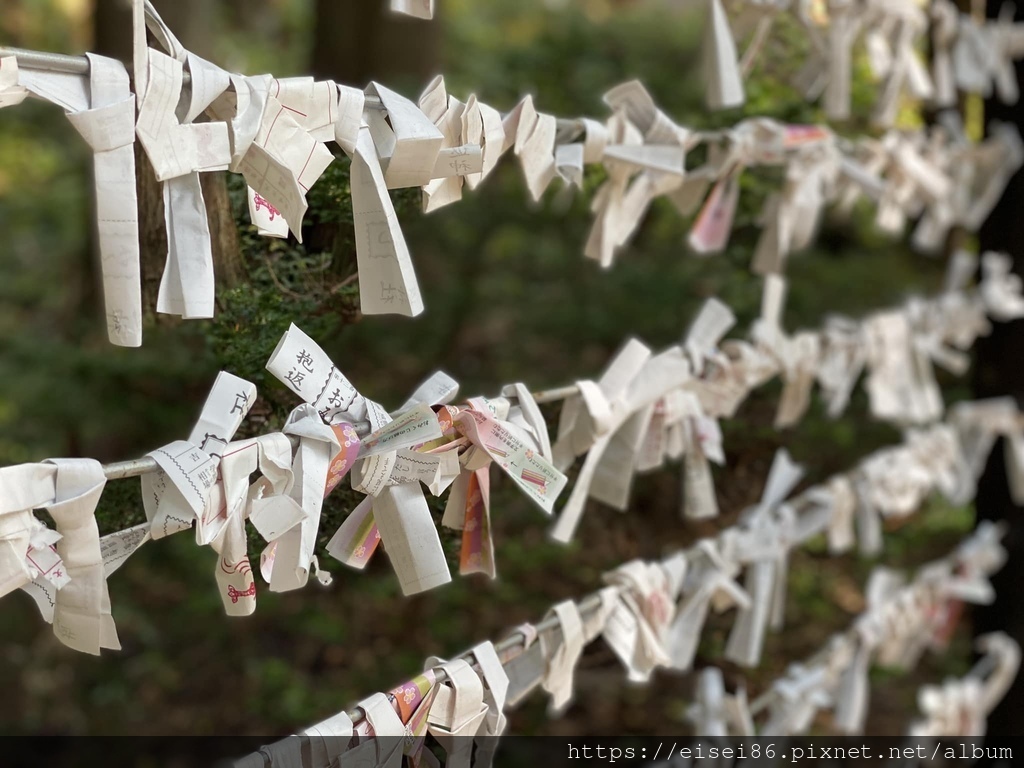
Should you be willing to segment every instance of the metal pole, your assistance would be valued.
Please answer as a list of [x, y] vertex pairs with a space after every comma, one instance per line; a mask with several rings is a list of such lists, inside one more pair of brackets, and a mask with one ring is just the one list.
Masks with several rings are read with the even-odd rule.
[[[158, 471], [159, 467], [155, 460], [147, 456], [138, 459], [128, 460], [103, 465], [104, 474], [108, 480], [127, 479]], [[579, 391], [576, 385], [568, 386], [534, 393], [533, 397], [537, 403], [550, 403], [566, 399], [575, 395]]]
[[[88, 75], [90, 67], [87, 56], [69, 55], [35, 51], [7, 46], [0, 46], [0, 57], [14, 56], [21, 68], [81, 75]], [[558, 118], [557, 123], [558, 129], [571, 135], [577, 133], [582, 127], [581, 121]], [[384, 107], [377, 96], [366, 95], [364, 107], [383, 111]], [[188, 86], [191, 82], [190, 72], [186, 70], [183, 73], [183, 84]]]

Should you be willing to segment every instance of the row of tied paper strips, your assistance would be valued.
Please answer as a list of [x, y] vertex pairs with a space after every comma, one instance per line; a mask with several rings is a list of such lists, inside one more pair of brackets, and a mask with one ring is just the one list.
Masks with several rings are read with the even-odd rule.
[[[606, 588], [578, 604], [571, 600], [553, 606], [541, 631], [528, 624], [514, 630], [515, 641], [503, 654], [487, 641], [450, 661], [428, 658], [423, 674], [385, 694], [379, 692], [359, 702], [353, 712], [344, 712], [235, 762], [236, 768], [327, 768], [340, 765], [400, 766], [406, 756], [412, 765], [437, 765], [436, 757], [424, 746], [429, 733], [447, 752], [446, 766], [489, 766], [507, 722], [503, 712], [540, 686], [551, 695], [551, 713], [561, 713], [573, 700], [575, 670], [586, 644], [601, 636], [622, 662], [631, 682], [646, 683], [658, 667], [677, 671], [691, 669], [692, 649], [679, 654], [680, 644], [690, 649], [710, 604], [719, 610], [739, 604], [739, 615], [731, 638], [752, 636], [751, 620], [773, 611], [774, 594], [740, 589], [719, 559], [718, 541], [741, 532], [732, 530], [658, 562], [632, 561], [605, 575]], [[699, 735], [794, 735], [806, 732], [820, 709], [835, 709], [835, 729], [848, 735], [862, 732], [868, 706], [869, 670], [872, 659], [889, 666], [913, 666], [924, 650], [944, 644], [962, 602], [989, 603], [995, 596], [988, 579], [1006, 560], [999, 528], [985, 522], [949, 556], [923, 566], [908, 584], [900, 574], [880, 568], [869, 583], [867, 608], [848, 632], [834, 636], [822, 651], [803, 664], [797, 664], [750, 708], [743, 691], [727, 696], [717, 669], [701, 673], [696, 700], [688, 715]], [[969, 703], [979, 713], [1012, 682], [1020, 658], [1001, 636], [988, 640], [1000, 663], [982, 700]], [[823, 516], [811, 514], [810, 533], [822, 530]], [[760, 726], [755, 726], [753, 710], [768, 712]], [[743, 532], [756, 533], [753, 523]], [[757, 564], [776, 565], [770, 559]]]
[[[554, 445], [532, 395], [522, 384], [507, 386], [499, 399], [471, 398], [464, 406], [451, 406], [458, 384], [441, 372], [429, 378], [393, 415], [358, 392], [314, 342], [294, 326], [284, 335], [267, 368], [306, 402], [291, 413], [282, 432], [231, 441], [255, 399], [255, 385], [222, 372], [190, 436], [150, 453], [159, 470], [142, 476], [146, 523], [100, 538], [93, 513], [105, 482], [103, 468], [93, 460], [57, 460], [0, 469], [0, 594], [21, 587], [33, 595], [58, 636], [75, 649], [97, 653], [101, 647], [117, 647], [105, 581], [144, 541], [195, 528], [197, 543], [215, 548], [217, 589], [229, 615], [248, 615], [255, 609], [256, 584], [247, 553], [246, 519], [267, 542], [259, 567], [272, 592], [303, 588], [311, 571], [328, 583], [314, 553], [324, 499], [350, 471], [352, 487], [366, 496], [333, 535], [327, 552], [347, 565], [362, 569], [382, 542], [406, 595], [445, 584], [452, 578], [421, 484], [436, 495], [450, 490], [442, 524], [463, 531], [459, 572], [496, 574], [490, 528], [490, 463], [496, 463], [530, 499], [549, 514], [567, 479], [560, 471], [586, 452], [574, 491], [553, 532], [558, 541], [570, 540], [588, 496], [626, 508], [632, 475], [684, 453], [686, 513], [696, 517], [718, 513], [708, 457], [723, 458], [716, 420], [775, 371], [787, 376], [786, 399], [805, 404], [811, 382], [836, 366], [810, 367], [809, 378], [786, 373], [769, 345], [732, 341], [715, 350], [725, 306], [713, 301], [704, 308], [686, 344], [654, 356], [638, 341], [628, 343], [599, 382], [578, 381], [578, 394], [566, 402]], [[825, 490], [835, 548], [851, 547], [850, 528], [857, 519], [864, 552], [880, 551], [881, 517], [909, 514], [936, 486], [958, 503], [967, 503], [990, 446], [999, 434], [1009, 438], [1008, 473], [1014, 498], [1024, 499], [1024, 426], [1011, 399], [957, 407], [949, 424], [909, 432], [906, 445], [868, 458], [852, 477]], [[959, 359], [947, 340], [970, 341], [986, 328], [986, 295], [1021, 302], [1019, 288], [994, 290], [984, 285], [975, 294], [952, 290], [934, 301], [879, 315], [834, 342], [826, 333], [823, 360], [842, 360], [849, 386], [832, 388], [831, 399], [844, 399], [863, 365], [875, 411], [885, 417], [912, 413], [910, 405], [921, 399], [943, 409], [929, 371], [931, 358]], [[782, 459], [770, 476], [763, 507], [774, 510], [794, 488], [802, 473]], [[757, 536], [781, 558], [795, 538], [785, 525]], [[788, 348], [782, 332], [762, 322], [755, 336]], [[51, 531], [32, 515], [35, 508], [47, 508], [58, 526]], [[900, 406], [890, 413], [879, 409], [880, 403]]]
[[[1020, 99], [1014, 62], [1024, 56], [1024, 24], [1014, 22], [1014, 3], [1004, 2], [997, 19], [978, 19], [960, 12], [954, 0], [703, 0], [708, 9], [705, 31], [705, 44], [708, 105], [715, 109], [738, 107], [745, 102], [744, 78], [751, 72], [779, 15], [787, 14], [795, 20], [808, 40], [806, 60], [795, 76], [793, 84], [810, 102], [821, 98], [828, 120], [850, 119], [855, 51], [864, 50], [871, 73], [878, 84], [878, 97], [872, 118], [874, 123], [887, 128], [895, 123], [903, 99], [921, 100], [938, 109], [958, 107], [958, 94], [996, 95], [1003, 103], [1014, 104]], [[750, 41], [740, 57], [738, 41]], [[927, 50], [930, 66], [922, 59]]]
[[[1017, 103], [1020, 94], [1013, 63], [1024, 55], [1024, 25], [1013, 21], [1014, 4], [1004, 2], [996, 19], [979, 19], [961, 12], [954, 0], [796, 0], [702, 0], [707, 12], [704, 43], [707, 103], [713, 109], [734, 108], [746, 103], [744, 80], [750, 74], [779, 16], [788, 12], [807, 35], [809, 54], [794, 83], [810, 102], [821, 97], [828, 119], [838, 121], [850, 119], [854, 51], [862, 45], [873, 77], [880, 83], [873, 121], [888, 128], [896, 121], [901, 96], [923, 101], [939, 109], [957, 108], [959, 93], [995, 96], [1008, 105]], [[427, 19], [434, 17], [434, 0], [391, 0], [391, 10]], [[922, 51], [929, 50], [930, 68], [922, 59]], [[739, 40], [748, 42], [741, 57]]]
[[[911, 669], [926, 648], [944, 647], [959, 612], [940, 605], [939, 622], [920, 609], [935, 604], [931, 599], [935, 585], [921, 580], [906, 587], [898, 573], [880, 567], [873, 573], [867, 589], [870, 608], [846, 633], [833, 636], [823, 649], [805, 661], [790, 665], [784, 677], [773, 682], [768, 692], [749, 706], [744, 686], [729, 694], [720, 668], [707, 666], [698, 674], [692, 703], [685, 712], [696, 734], [709, 737], [736, 736], [806, 736], [824, 710], [832, 710], [833, 729], [849, 736], [864, 732], [869, 706], [869, 667], [873, 657], [881, 667]], [[1002, 631], [977, 637], [976, 648], [986, 654], [970, 673], [959, 679], [948, 679], [940, 686], [928, 685], [921, 688], [917, 700], [924, 718], [910, 723], [909, 736], [984, 736], [988, 716], [1005, 695], [1020, 669], [1021, 647]], [[767, 709], [766, 723], [756, 729], [753, 715]], [[892, 599], [881, 589], [897, 589]]]
[[[89, 76], [19, 68], [15, 56], [0, 60], [0, 106], [18, 103], [30, 93], [59, 105], [95, 152], [97, 212], [108, 331], [114, 344], [140, 345], [142, 319], [133, 144], [137, 135], [162, 183], [168, 254], [156, 311], [192, 318], [211, 317], [214, 310], [213, 254], [198, 173], [228, 169], [245, 175], [251, 218], [263, 235], [301, 238], [307, 191], [335, 158], [326, 143], [334, 140], [352, 159], [351, 188], [362, 313], [417, 315], [424, 309], [412, 263], [388, 190], [421, 186], [427, 212], [460, 199], [464, 185], [475, 189], [509, 149], [518, 156], [532, 197], [538, 200], [556, 177], [578, 188], [587, 164], [600, 164], [608, 176], [592, 201], [595, 219], [584, 253], [607, 267], [636, 230], [655, 198], [667, 197], [683, 215], [697, 214], [688, 242], [696, 253], [720, 252], [727, 244], [737, 208], [742, 172], [754, 166], [784, 166], [786, 182], [767, 200], [753, 268], [762, 273], [781, 272], [788, 254], [809, 244], [827, 203], [846, 211], [863, 197], [876, 201], [879, 228], [901, 234], [910, 220], [918, 219], [913, 240], [921, 249], [938, 250], [952, 227], [978, 228], [1024, 157], [1017, 129], [998, 125], [984, 143], [970, 144], [959, 129], [942, 127], [846, 141], [825, 127], [786, 125], [766, 118], [749, 119], [726, 131], [700, 134], [672, 122], [638, 81], [627, 82], [604, 95], [613, 115], [606, 120], [585, 118], [566, 124], [537, 110], [529, 96], [504, 117], [472, 95], [465, 103], [447, 94], [443, 78], [434, 79], [416, 104], [375, 82], [364, 91], [310, 78], [245, 77], [229, 73], [185, 50], [151, 7], [135, 0], [135, 83], [138, 111], [122, 64], [90, 54]], [[703, 142], [709, 144], [706, 164], [686, 171], [686, 152]], [[144, 20], [167, 54], [147, 47]]]

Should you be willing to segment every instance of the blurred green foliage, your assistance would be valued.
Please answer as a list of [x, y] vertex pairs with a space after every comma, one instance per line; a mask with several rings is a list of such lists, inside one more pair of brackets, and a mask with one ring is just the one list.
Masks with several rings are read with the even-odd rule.
[[[746, 171], [737, 228], [726, 254], [698, 259], [683, 244], [690, 225], [661, 200], [609, 272], [582, 257], [598, 175], [588, 174], [582, 194], [555, 189], [532, 205], [513, 157], [460, 203], [428, 216], [420, 215], [418, 191], [393, 194], [428, 307], [419, 319], [376, 317], [359, 322], [347, 160], [340, 156], [310, 193], [304, 244], [259, 238], [247, 222], [240, 179], [230, 179], [248, 278], [240, 288], [219, 291], [216, 319], [181, 323], [149, 318], [142, 350], [115, 349], [105, 339], [90, 236], [89, 158], [80, 140], [55, 110], [31, 103], [0, 114], [0, 339], [0, 465], [77, 454], [113, 461], [142, 453], [186, 434], [217, 371], [224, 368], [257, 384], [261, 398], [243, 432], [257, 433], [280, 426], [296, 399], [264, 370], [264, 362], [291, 321], [316, 338], [362, 392], [390, 407], [399, 404], [430, 371], [441, 367], [462, 382], [464, 395], [496, 393], [501, 384], [524, 379], [534, 390], [595, 376], [628, 335], [658, 348], [677, 342], [705, 298], [717, 295], [733, 307], [744, 329], [759, 312], [761, 283], [747, 270], [764, 196], [780, 182], [772, 171]], [[110, 580], [113, 608], [124, 650], [95, 659], [74, 656], [57, 643], [25, 595], [10, 596], [0, 605], [0, 684], [12, 693], [0, 705], [5, 732], [285, 734], [417, 672], [429, 654], [449, 655], [519, 622], [538, 619], [549, 604], [596, 589], [603, 571], [632, 557], [651, 558], [716, 530], [759, 496], [774, 450], [784, 444], [817, 482], [900, 435], [870, 420], [860, 392], [841, 421], [827, 420], [818, 402], [798, 429], [781, 435], [771, 426], [779, 386], [759, 391], [724, 428], [728, 467], [715, 473], [725, 517], [709, 525], [680, 521], [681, 484], [674, 469], [638, 478], [630, 515], [592, 506], [572, 547], [560, 547], [545, 538], [549, 522], [499, 478], [492, 503], [499, 579], [460, 578], [432, 593], [403, 600], [383, 554], [362, 573], [346, 572], [321, 550], [357, 499], [342, 487], [325, 504], [318, 552], [336, 583], [277, 596], [261, 585], [255, 617], [228, 620], [213, 587], [214, 554], [183, 535], [149, 544]], [[608, 12], [609, 3], [546, 4], [537, 0], [443, 0], [444, 70], [449, 91], [464, 99], [472, 91], [502, 110], [531, 90], [542, 110], [564, 116], [605, 114], [600, 94], [626, 79], [640, 78], [666, 112], [683, 125], [712, 128], [762, 113], [795, 122], [819, 121], [822, 115], [784, 82], [800, 61], [801, 37], [789, 28], [774, 37], [751, 83], [746, 108], [711, 115], [701, 105], [700, 19], [651, 1]], [[828, 220], [815, 247], [790, 259], [786, 326], [816, 328], [831, 311], [858, 316], [940, 285], [942, 266], [873, 231], [870, 208], [859, 208], [848, 221]], [[606, 648], [589, 649], [578, 677], [578, 703], [559, 721], [546, 718], [542, 697], [535, 697], [513, 717], [519, 733], [679, 732], [687, 687], [669, 675], [642, 689], [629, 688]], [[771, 637], [762, 668], [744, 675], [755, 689], [851, 622], [872, 563], [854, 557], [832, 558], [815, 546], [793, 558], [786, 632]], [[227, 27], [218, 41], [225, 64], [246, 71], [300, 72], [313, 22], [309, 2], [283, 0], [261, 5], [274, 46]], [[887, 564], [916, 564], [947, 549], [972, 524], [972, 512], [934, 503], [885, 541]], [[97, 514], [103, 533], [143, 520], [137, 481], [110, 483]], [[25, 23], [16, 42], [45, 49], [74, 45], [57, 24]], [[867, 115], [874, 92], [863, 70], [854, 90], [855, 114]], [[729, 616], [706, 632], [703, 652], [709, 661], [723, 645]], [[912, 712], [906, 707], [874, 725], [896, 731]], [[22, 3], [25, 18], [40, 19], [51, 3]], [[458, 537], [442, 530], [443, 541], [457, 570]], [[854, 121], [840, 129], [863, 133], [867, 124]], [[945, 381], [950, 398], [962, 395], [958, 383]]]

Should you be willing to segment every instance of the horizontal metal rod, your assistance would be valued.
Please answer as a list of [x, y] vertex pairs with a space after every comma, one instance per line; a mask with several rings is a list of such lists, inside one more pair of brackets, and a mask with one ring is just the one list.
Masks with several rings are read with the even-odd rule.
[[569, 385], [563, 387], [532, 393], [534, 401], [539, 404], [549, 403], [564, 400], [579, 394], [579, 389], [577, 385]]
[[[158, 471], [160, 467], [153, 458], [148, 456], [137, 459], [121, 461], [103, 465], [104, 474], [108, 480], [126, 479], [140, 476]], [[548, 403], [560, 401], [578, 394], [579, 390], [575, 384], [564, 387], [533, 393], [534, 400], [538, 403]]]
[[103, 465], [104, 474], [108, 480], [124, 479], [144, 475], [158, 470], [159, 466], [153, 458], [147, 456], [139, 459], [129, 460]]
[[[30, 69], [88, 76], [90, 69], [89, 59], [83, 55], [70, 55], [36, 51], [7, 46], [0, 46], [0, 57], [13, 56], [17, 59], [19, 67]], [[557, 127], [560, 131], [577, 132], [583, 126], [579, 120], [558, 118]], [[383, 111], [384, 107], [378, 96], [366, 95], [364, 107]], [[190, 72], [186, 69], [183, 73], [183, 85], [190, 85], [191, 79]], [[127, 67], [130, 73], [131, 68]]]

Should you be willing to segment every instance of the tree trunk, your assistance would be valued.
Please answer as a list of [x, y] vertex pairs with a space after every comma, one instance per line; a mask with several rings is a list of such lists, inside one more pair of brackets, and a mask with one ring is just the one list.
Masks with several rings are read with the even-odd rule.
[[159, 287], [167, 256], [167, 241], [161, 183], [156, 180], [154, 170], [139, 142], [135, 143], [139, 228], [143, 311], [155, 311]]
[[[978, 519], [1002, 521], [1010, 530], [1004, 542], [1009, 554], [1008, 562], [993, 579], [997, 595], [995, 604], [976, 610], [975, 630], [977, 635], [1002, 629], [1024, 646], [1024, 604], [1019, 597], [1020, 586], [1024, 583], [1024, 509], [1015, 505], [1010, 497], [1004, 460], [1004, 444], [1000, 439], [979, 482], [976, 504]], [[1007, 323], [995, 323], [991, 336], [980, 340], [976, 350], [974, 393], [979, 398], [1011, 395], [1020, 407], [1024, 405], [1024, 320]], [[981, 250], [1005, 251], [1013, 257], [1013, 271], [1024, 276], [1024, 206], [1024, 176], [1017, 174], [1009, 184], [1004, 195], [980, 233]], [[1021, 714], [1024, 710], [1024, 676], [1018, 675], [1014, 685], [989, 719], [988, 733], [993, 736], [1018, 735]], [[1013, 123], [1024, 132], [1024, 103], [1007, 107], [994, 98], [986, 102], [986, 119]], [[988, 18], [996, 18], [1003, 2], [989, 0], [987, 7]], [[1024, 69], [1019, 62], [1015, 68], [1019, 82]], [[1015, 18], [1021, 21], [1024, 8], [1018, 7]]]
[[95, 0], [93, 20], [93, 50], [97, 53], [128, 63], [132, 61], [132, 13], [130, 5], [122, 0]]
[[438, 21], [423, 20], [391, 12], [389, 0], [360, 0], [356, 2], [340, 2], [336, 0], [315, 0], [315, 36], [312, 54], [312, 74], [319, 79], [330, 79], [361, 88], [372, 80], [379, 80], [391, 87], [422, 87], [435, 72], [439, 58], [440, 26]]
[[227, 172], [203, 173], [200, 177], [208, 217], [216, 281], [219, 286], [233, 287], [243, 282], [248, 277], [241, 251], [237, 226], [232, 210], [227, 187]]
[[171, 30], [184, 46], [194, 53], [210, 60], [214, 61], [215, 15], [218, 3], [207, 0], [153, 0], [153, 5]]

